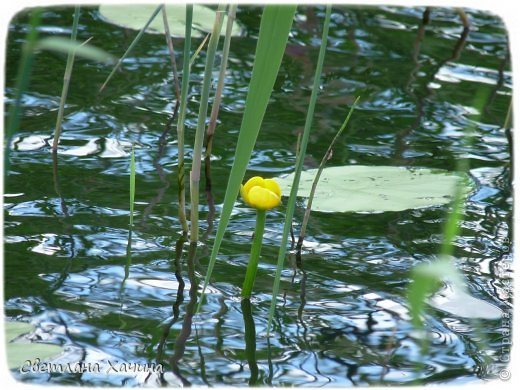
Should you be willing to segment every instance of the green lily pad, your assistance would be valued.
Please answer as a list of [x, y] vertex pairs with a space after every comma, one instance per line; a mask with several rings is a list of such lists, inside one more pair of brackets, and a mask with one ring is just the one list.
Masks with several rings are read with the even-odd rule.
[[5, 330], [6, 342], [9, 342], [27, 333], [32, 332], [33, 328], [31, 324], [23, 322], [9, 321], [5, 321]]
[[[420, 168], [411, 168], [388, 166], [370, 166], [355, 165], [324, 168], [316, 190], [312, 205], [312, 210], [324, 212], [371, 212], [400, 211], [408, 209], [422, 208], [449, 203], [453, 197], [457, 186], [461, 179], [460, 175], [445, 171]], [[302, 171], [298, 196], [308, 197], [316, 174], [317, 169]], [[278, 179], [283, 194], [288, 195], [292, 186], [293, 174]], [[470, 181], [466, 179], [464, 184], [469, 185]]]
[[[104, 4], [99, 7], [99, 11], [104, 20], [110, 23], [126, 28], [137, 30], [141, 30], [157, 7], [157, 4], [128, 4], [124, 5], [110, 4]], [[203, 37], [212, 30], [215, 19], [216, 11], [202, 5], [194, 4], [193, 9], [192, 36], [196, 38]], [[166, 4], [166, 11], [170, 33], [173, 37], [184, 37], [185, 29], [185, 14], [186, 4]], [[162, 15], [158, 14], [154, 19], [145, 32], [149, 33], [164, 34], [164, 25]], [[232, 36], [241, 36], [241, 29], [239, 24], [234, 21], [232, 31]], [[227, 25], [227, 16], [224, 16], [223, 26]], [[222, 30], [221, 35], [225, 35], [225, 26]]]
[[33, 327], [27, 323], [12, 321], [5, 321], [6, 348], [7, 356], [7, 361], [9, 369], [16, 369], [20, 367], [28, 361], [34, 362], [38, 357], [41, 361], [58, 355], [63, 352], [63, 348], [57, 345], [33, 342], [25, 338], [20, 337], [34, 330]]

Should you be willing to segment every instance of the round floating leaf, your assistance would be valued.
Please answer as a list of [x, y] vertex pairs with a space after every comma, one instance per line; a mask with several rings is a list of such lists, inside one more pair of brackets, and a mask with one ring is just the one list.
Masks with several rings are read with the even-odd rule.
[[[110, 4], [104, 4], [99, 7], [99, 11], [102, 17], [108, 22], [122, 27], [136, 30], [140, 30], [147, 22], [157, 7], [157, 4], [128, 4], [124, 5]], [[192, 36], [197, 38], [203, 36], [212, 31], [213, 26], [215, 19], [216, 11], [204, 6], [198, 4], [194, 4], [193, 13]], [[184, 37], [185, 29], [185, 24], [186, 4], [166, 4], [166, 11], [171, 35], [175, 37]], [[164, 27], [162, 15], [158, 15], [153, 20], [146, 32], [164, 34]], [[235, 22], [233, 23], [232, 36], [241, 36], [241, 27]], [[226, 25], [228, 16], [224, 16], [223, 24]], [[225, 35], [225, 29], [222, 29], [221, 35]]]
[[[36, 358], [43, 360], [56, 356], [63, 352], [63, 348], [57, 345], [41, 343], [31, 342], [27, 339], [22, 338], [18, 339], [19, 337], [34, 330], [31, 325], [27, 323], [11, 321], [5, 321], [6, 343], [7, 360], [9, 369], [15, 369], [20, 367], [27, 361], [34, 362]], [[11, 340], [17, 339], [15, 342]]]
[[[368, 166], [355, 165], [324, 168], [322, 173], [313, 199], [312, 210], [324, 212], [370, 212], [399, 211], [408, 209], [421, 208], [449, 203], [452, 199], [457, 185], [461, 179], [459, 175], [440, 170], [386, 166]], [[317, 169], [302, 171], [298, 196], [308, 197], [317, 171]], [[283, 194], [288, 194], [292, 185], [293, 174], [279, 179]]]

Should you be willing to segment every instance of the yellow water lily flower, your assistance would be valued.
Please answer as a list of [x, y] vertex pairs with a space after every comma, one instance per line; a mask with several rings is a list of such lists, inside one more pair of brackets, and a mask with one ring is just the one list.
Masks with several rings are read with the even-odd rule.
[[268, 210], [278, 206], [281, 202], [281, 190], [279, 185], [274, 179], [264, 179], [258, 176], [250, 178], [244, 185], [241, 185], [240, 192], [242, 197], [247, 205], [248, 205], [259, 210]]

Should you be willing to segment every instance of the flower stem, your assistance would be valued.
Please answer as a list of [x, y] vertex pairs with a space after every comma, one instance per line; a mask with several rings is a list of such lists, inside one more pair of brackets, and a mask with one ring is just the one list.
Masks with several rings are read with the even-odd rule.
[[250, 298], [255, 280], [262, 245], [262, 241], [264, 232], [266, 215], [266, 210], [257, 210], [257, 217], [256, 224], [251, 252], [249, 262], [247, 267], [245, 279], [243, 284], [242, 293], [242, 298]]

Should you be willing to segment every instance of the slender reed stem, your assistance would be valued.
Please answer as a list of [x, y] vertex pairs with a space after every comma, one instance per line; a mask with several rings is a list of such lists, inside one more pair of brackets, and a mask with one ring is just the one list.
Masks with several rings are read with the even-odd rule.
[[286, 210], [286, 217], [278, 254], [277, 265], [273, 287], [272, 297], [267, 326], [267, 334], [269, 335], [270, 328], [276, 306], [276, 301], [279, 290], [281, 275], [286, 252], [289, 233], [291, 229], [300, 177], [309, 137], [316, 102], [321, 80], [321, 75], [327, 46], [327, 42], [331, 12], [331, 5], [327, 5], [320, 49], [314, 79], [313, 87], [301, 142], [296, 162], [295, 173], [292, 187]]
[[174, 78], [174, 84], [176, 99], [177, 100], [174, 112], [175, 113], [180, 103], [180, 90], [179, 81], [176, 62], [175, 57], [175, 53], [169, 27], [166, 10], [166, 7], [163, 7], [162, 10], [163, 21], [165, 32], [165, 36], [169, 52], [171, 64], [173, 72]]
[[510, 129], [512, 126], [512, 108], [513, 100], [511, 99], [506, 116], [504, 121], [503, 128], [508, 129]]
[[189, 61], [189, 65], [190, 71], [193, 64], [198, 56], [200, 52], [208, 41], [208, 40], [211, 35], [211, 33], [207, 33], [203, 40], [197, 48], [194, 53], [191, 57]]
[[207, 114], [209, 95], [211, 85], [213, 65], [223, 20], [223, 5], [219, 5], [212, 33], [208, 47], [205, 66], [204, 79], [201, 94], [201, 99], [199, 109], [199, 113], [194, 145], [192, 167], [190, 174], [190, 199], [191, 203], [190, 212], [190, 242], [194, 243], [198, 241], [198, 222], [199, 190], [203, 140]]
[[115, 73], [119, 68], [124, 60], [139, 41], [146, 30], [151, 23], [164, 6], [165, 5], [159, 5], [153, 13], [150, 18], [145, 25], [139, 32], [129, 46], [121, 58], [119, 59], [109, 75], [100, 88], [99, 92], [102, 92], [108, 83]]
[[262, 244], [265, 226], [266, 214], [266, 210], [257, 210], [257, 217], [256, 224], [250, 256], [243, 285], [242, 292], [242, 298], [246, 298], [249, 299], [251, 295], [256, 276]]
[[207, 128], [206, 157], [210, 157], [212, 150], [212, 143], [221, 102], [223, 89], [224, 85], [228, 59], [231, 40], [231, 36], [236, 13], [237, 4], [231, 4], [229, 7], [225, 39], [224, 39], [222, 59], [220, 71], [210, 118], [209, 123]]
[[68, 210], [65, 201], [61, 192], [61, 188], [59, 179], [58, 162], [57, 154], [53, 153], [52, 155], [53, 171], [53, 175], [54, 189], [60, 200], [60, 204], [62, 213], [65, 217], [69, 217]]
[[130, 229], [132, 229], [133, 223], [134, 206], [135, 194], [135, 157], [134, 146], [132, 145], [131, 155], [130, 166], [130, 190], [129, 188], [130, 196], [130, 210], [129, 223]]
[[298, 241], [297, 246], [297, 250], [300, 251], [302, 246], [308, 222], [309, 221], [312, 204], [316, 189], [321, 175], [327, 161], [331, 158], [334, 145], [343, 132], [347, 125], [355, 107], [360, 97], [357, 97], [352, 106], [345, 120], [340, 129], [335, 136], [331, 142], [326, 152], [321, 161], [313, 182], [309, 196], [303, 220], [301, 227]]
[[211, 176], [211, 158], [213, 139], [217, 121], [218, 114], [220, 107], [225, 79], [225, 75], [227, 67], [233, 24], [235, 18], [237, 5], [235, 4], [230, 4], [228, 11], [228, 16], [225, 39], [224, 42], [222, 60], [216, 91], [206, 135], [205, 166], [206, 190], [208, 197], [211, 196], [212, 183]]
[[184, 157], [184, 137], [185, 121], [187, 106], [187, 99], [189, 86], [190, 72], [190, 67], [189, 63], [190, 59], [191, 37], [193, 10], [193, 4], [186, 4], [186, 17], [185, 40], [183, 59], [182, 80], [182, 85], [180, 101], [180, 110], [177, 125], [178, 147], [178, 176], [179, 220], [185, 237], [188, 233], [188, 227], [186, 214], [185, 195], [185, 180]]
[[14, 134], [18, 129], [20, 121], [20, 116], [22, 109], [22, 98], [23, 94], [27, 88], [30, 76], [34, 54], [34, 48], [38, 35], [37, 27], [40, 23], [42, 10], [39, 8], [34, 8], [31, 12], [31, 16], [29, 22], [30, 27], [21, 51], [21, 57], [16, 80], [14, 100], [9, 109], [5, 131], [5, 140], [4, 169], [4, 173], [7, 181], [7, 174], [9, 171], [9, 153], [11, 145], [11, 141]]
[[[52, 153], [57, 153], [58, 144], [61, 133], [63, 117], [64, 115], [64, 109], [67, 98], [74, 61], [75, 55], [75, 50], [69, 50], [67, 60], [64, 76], [64, 80], [63, 84], [62, 91], [55, 129], [54, 138], [52, 148]], [[75, 42], [76, 40], [78, 28], [80, 13], [80, 6], [75, 7], [72, 31], [71, 36], [71, 42]]]
[[[240, 131], [237, 140], [233, 165], [230, 172], [225, 195], [212, 249], [201, 293], [203, 297], [209, 283], [224, 236], [247, 168], [266, 110], [281, 63], [296, 9], [296, 5], [276, 5], [270, 4], [265, 6], [261, 19], [260, 28], [256, 47], [254, 61]], [[198, 312], [204, 300], [200, 299], [197, 310]]]

